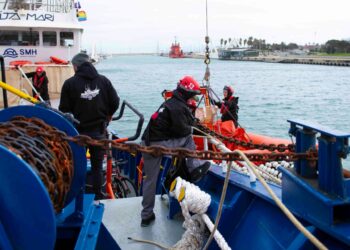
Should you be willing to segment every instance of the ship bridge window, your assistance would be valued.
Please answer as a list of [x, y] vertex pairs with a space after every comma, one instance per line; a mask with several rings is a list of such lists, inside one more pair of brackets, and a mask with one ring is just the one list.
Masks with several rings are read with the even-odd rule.
[[0, 29], [0, 45], [18, 45], [18, 32], [16, 31], [1, 31]]
[[17, 46], [35, 46], [39, 45], [39, 32], [35, 31], [13, 31], [9, 30], [7, 31], [0, 31], [0, 45]]
[[72, 46], [74, 45], [74, 36], [73, 32], [60, 32], [60, 45], [63, 46], [67, 46], [65, 47]]
[[19, 32], [19, 37], [18, 41], [20, 46], [35, 46], [39, 45], [39, 32], [35, 31], [21, 31], [23, 32]]
[[54, 31], [43, 31], [43, 46], [56, 46], [57, 44], [57, 33]]

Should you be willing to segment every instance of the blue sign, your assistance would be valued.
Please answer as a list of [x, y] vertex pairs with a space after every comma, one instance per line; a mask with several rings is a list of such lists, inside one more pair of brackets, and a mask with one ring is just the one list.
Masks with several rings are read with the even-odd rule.
[[8, 48], [4, 51], [3, 55], [4, 59], [5, 57], [16, 58], [19, 56], [19, 55], [25, 57], [33, 57], [38, 55], [38, 53], [37, 49], [30, 49], [32, 48], [24, 49], [19, 49], [18, 52], [14, 49], [12, 48]]
[[18, 57], [18, 53], [16, 52], [17, 51], [11, 48], [9, 48], [5, 50], [3, 54], [3, 57], [7, 57], [14, 58]]

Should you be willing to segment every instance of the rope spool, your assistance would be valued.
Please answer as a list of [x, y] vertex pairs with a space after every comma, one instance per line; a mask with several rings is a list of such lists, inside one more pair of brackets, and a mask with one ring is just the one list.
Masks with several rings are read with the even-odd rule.
[[72, 151], [67, 141], [63, 140], [62, 134], [57, 133], [57, 129], [36, 118], [28, 118], [17, 116], [9, 121], [0, 124], [0, 144], [6, 147], [20, 158], [27, 162], [31, 166], [33, 171], [38, 175], [44, 184], [48, 192], [53, 205], [56, 212], [59, 212], [64, 206], [70, 187], [73, 177], [74, 172]]

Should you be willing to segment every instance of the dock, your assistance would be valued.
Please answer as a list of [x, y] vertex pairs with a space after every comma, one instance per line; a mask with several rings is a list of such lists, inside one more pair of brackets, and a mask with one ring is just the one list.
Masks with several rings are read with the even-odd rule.
[[350, 57], [345, 57], [323, 56], [279, 56], [267, 55], [269, 56], [247, 57], [232, 57], [226, 60], [239, 61], [251, 61], [258, 62], [279, 63], [302, 64], [322, 65], [331, 66], [340, 66], [349, 67], [350, 65]]

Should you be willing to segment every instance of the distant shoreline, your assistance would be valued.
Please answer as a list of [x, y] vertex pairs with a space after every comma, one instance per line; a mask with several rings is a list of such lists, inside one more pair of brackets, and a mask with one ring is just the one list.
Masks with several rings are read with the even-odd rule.
[[335, 57], [337, 56], [296, 56], [292, 55], [282, 56], [272, 56], [268, 55], [270, 56], [247, 57], [240, 57], [228, 59], [228, 60], [237, 61], [253, 61], [257, 62], [278, 63], [301, 64], [325, 65], [328, 66], [344, 66], [349, 67], [350, 65], [350, 57], [346, 56], [342, 57], [342, 56]]
[[[238, 61], [264, 62], [269, 63], [279, 63], [300, 64], [324, 65], [329, 66], [341, 66], [350, 67], [350, 56], [318, 56], [314, 55], [308, 56], [286, 55], [282, 56], [268, 55], [269, 56], [247, 57], [233, 57], [229, 59], [217, 59], [215, 60]], [[160, 56], [156, 53], [113, 53], [112, 56], [130, 56], [149, 55]], [[189, 55], [187, 54], [184, 58], [201, 59], [205, 56], [193, 54]], [[165, 54], [161, 56], [168, 57]]]

